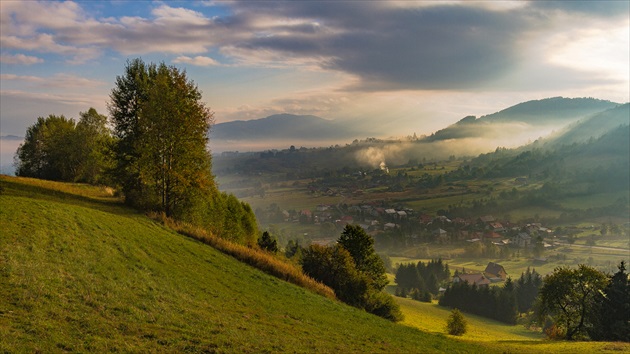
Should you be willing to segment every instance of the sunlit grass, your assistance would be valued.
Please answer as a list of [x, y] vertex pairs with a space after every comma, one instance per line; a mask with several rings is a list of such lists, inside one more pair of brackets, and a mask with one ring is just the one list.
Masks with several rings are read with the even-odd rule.
[[427, 332], [452, 338], [463, 342], [479, 344], [490, 350], [498, 350], [504, 353], [601, 353], [630, 352], [630, 343], [592, 342], [574, 342], [546, 340], [540, 330], [531, 330], [521, 325], [508, 325], [479, 316], [463, 313], [468, 323], [468, 331], [460, 337], [449, 336], [445, 328], [446, 320], [450, 314], [450, 309], [441, 307], [435, 303], [431, 304], [395, 297], [405, 317], [403, 324], [420, 329]]
[[0, 200], [0, 352], [172, 352], [323, 352], [327, 353], [402, 352], [450, 352], [454, 353], [481, 352], [478, 347], [425, 333], [417, 329], [401, 326], [275, 278], [195, 240], [177, 233], [120, 205], [104, 209], [102, 202], [88, 197], [59, 195], [44, 182], [35, 190], [29, 182], [22, 184], [20, 179], [2, 180], [4, 189]]

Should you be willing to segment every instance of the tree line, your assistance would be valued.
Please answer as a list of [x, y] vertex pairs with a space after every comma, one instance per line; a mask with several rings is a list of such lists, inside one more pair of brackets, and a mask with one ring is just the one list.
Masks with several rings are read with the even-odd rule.
[[126, 204], [142, 210], [163, 213], [168, 217], [200, 226], [220, 236], [241, 243], [255, 245], [258, 233], [255, 217], [250, 207], [233, 196], [219, 192], [211, 171], [212, 160], [208, 147], [208, 134], [213, 123], [213, 114], [201, 99], [201, 92], [193, 81], [188, 78], [186, 72], [165, 64], [146, 63], [139, 58], [127, 62], [124, 74], [117, 77], [108, 102], [109, 120], [93, 108], [81, 113], [79, 122], [60, 116], [39, 117], [35, 124], [27, 129], [25, 139], [16, 152], [16, 175], [61, 181], [82, 182], [112, 186], [121, 192]]
[[398, 268], [395, 275], [395, 281], [397, 285], [396, 292], [396, 296], [405, 297], [409, 294], [414, 299], [429, 302], [439, 294], [440, 285], [450, 281], [450, 272], [448, 264], [442, 262], [442, 258], [435, 260], [431, 260], [425, 264], [424, 262], [420, 261], [416, 264], [411, 263], [405, 264], [401, 264]]
[[439, 301], [439, 305], [456, 308], [466, 312], [494, 319], [509, 324], [516, 324], [518, 313], [515, 288], [514, 284], [509, 277], [503, 287], [497, 287], [479, 286], [462, 281], [453, 284], [446, 289]]
[[589, 266], [580, 265], [576, 268], [559, 267], [543, 278], [534, 270], [527, 269], [515, 283], [509, 277], [502, 287], [479, 286], [465, 282], [455, 283], [448, 287], [439, 300], [439, 304], [486, 317], [510, 324], [515, 324], [520, 313], [532, 313], [548, 337], [556, 339], [564, 338], [568, 340], [585, 339], [609, 341], [630, 341], [630, 280], [623, 260], [618, 267], [618, 272], [608, 275]]

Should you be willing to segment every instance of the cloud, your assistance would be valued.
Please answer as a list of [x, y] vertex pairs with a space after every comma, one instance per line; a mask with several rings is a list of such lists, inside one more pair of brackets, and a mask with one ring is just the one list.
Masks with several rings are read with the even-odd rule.
[[220, 63], [213, 59], [209, 57], [200, 56], [196, 56], [193, 58], [186, 56], [179, 56], [173, 60], [173, 63], [185, 63], [197, 66], [216, 66], [220, 65]]
[[3, 104], [0, 106], [1, 126], [1, 135], [14, 135], [23, 136], [27, 127], [33, 123], [37, 117], [44, 117], [51, 114], [60, 115], [64, 115], [67, 117], [77, 117], [79, 112], [85, 111], [91, 107], [95, 108], [101, 113], [107, 112], [105, 105], [108, 95], [79, 93], [75, 94], [66, 93], [60, 94], [43, 93], [29, 92], [17, 90], [2, 90], [0, 93], [0, 100]]
[[30, 56], [22, 54], [16, 54], [14, 55], [4, 55], [0, 56], [0, 62], [7, 64], [31, 65], [45, 62], [40, 58], [34, 56]]
[[[112, 50], [125, 55], [164, 53], [178, 55], [172, 62], [203, 66], [217, 65], [206, 53], [221, 53], [227, 65], [320, 70], [343, 73], [351, 78], [346, 89], [358, 91], [437, 90], [489, 90], [494, 91], [527, 89], [530, 74], [543, 72], [548, 81], [555, 82], [571, 75], [571, 84], [591, 85], [593, 77], [600, 85], [603, 76], [557, 59], [557, 47], [536, 45], [552, 35], [598, 25], [602, 32], [628, 22], [628, 3], [623, 1], [601, 2], [543, 1], [498, 4], [459, 1], [439, 2], [372, 1], [368, 2], [267, 2], [237, 1], [201, 4], [193, 9], [156, 2], [145, 16], [131, 16], [96, 18], [83, 8], [87, 3], [55, 2], [2, 2], [2, 42], [4, 48], [62, 55], [72, 63], [84, 63]], [[583, 40], [578, 48], [564, 51], [584, 55], [597, 47]], [[504, 79], [521, 70], [517, 80]], [[618, 51], [628, 51], [628, 46], [622, 46]]]
[[[405, 2], [342, 2], [326, 3], [326, 7], [316, 2], [277, 2], [261, 4], [247, 1], [232, 3], [239, 25], [233, 25], [231, 29], [248, 29], [256, 35], [247, 36], [223, 48], [222, 53], [235, 57], [242, 63], [258, 65], [268, 63], [297, 63], [346, 73], [358, 79], [350, 88], [357, 91], [432, 90], [489, 90], [520, 89], [519, 81], [509, 82], [501, 79], [516, 70], [527, 68], [521, 77], [526, 79], [532, 72], [545, 72], [548, 81], [560, 80], [568, 75], [574, 78], [570, 83], [580, 82], [587, 86], [594, 74], [547, 60], [554, 54], [555, 47], [539, 48], [537, 52], [526, 52], [534, 42], [540, 41], [556, 31], [587, 27], [604, 18], [613, 21], [601, 28], [611, 28], [620, 19], [627, 18], [627, 12], [616, 13], [612, 10], [587, 11], [590, 6], [568, 6], [562, 2], [548, 5], [554, 9], [545, 12], [538, 2], [506, 7], [464, 2], [409, 3]], [[570, 22], [570, 14], [580, 14], [580, 23]], [[598, 7], [618, 6], [599, 2]]]
[[18, 81], [31, 84], [35, 84], [37, 87], [46, 88], [55, 88], [62, 89], [79, 88], [83, 90], [94, 88], [99, 88], [108, 84], [102, 81], [85, 78], [69, 74], [57, 74], [50, 77], [44, 77], [23, 75], [7, 74], [1, 74], [0, 79], [5, 80]]

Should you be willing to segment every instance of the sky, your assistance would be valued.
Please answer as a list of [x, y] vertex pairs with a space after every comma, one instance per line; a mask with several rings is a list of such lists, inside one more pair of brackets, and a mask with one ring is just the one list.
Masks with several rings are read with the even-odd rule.
[[524, 101], [553, 97], [592, 97], [623, 103], [630, 101], [630, 10], [628, 1], [197, 1], [1, 1], [0, 6], [0, 134], [22, 136], [38, 117], [53, 114], [76, 118], [91, 107], [107, 115], [107, 103], [117, 75], [122, 75], [127, 60], [140, 57], [146, 62], [162, 62], [182, 68], [197, 84], [217, 123], [266, 117], [274, 113], [313, 114], [323, 118], [372, 127], [386, 136], [432, 133], [468, 115], [486, 115]]

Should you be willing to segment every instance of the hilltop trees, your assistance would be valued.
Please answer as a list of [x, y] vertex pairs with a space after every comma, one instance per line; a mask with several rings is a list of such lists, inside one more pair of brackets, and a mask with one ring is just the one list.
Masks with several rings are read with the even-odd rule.
[[78, 123], [63, 116], [50, 115], [45, 118], [41, 117], [31, 126], [27, 130], [24, 143], [20, 145], [16, 153], [16, 174], [20, 176], [63, 181], [95, 183], [101, 183], [105, 181], [104, 171], [111, 165], [111, 159], [108, 153], [112, 138], [106, 124], [106, 117], [98, 113], [93, 107], [86, 112], [80, 112], [80, 119]]
[[215, 186], [211, 170], [211, 158], [206, 146], [213, 115], [201, 100], [201, 94], [194, 82], [188, 79], [185, 72], [163, 64], [146, 64], [138, 58], [127, 64], [125, 75], [117, 77], [116, 86], [112, 91], [109, 108], [118, 141], [116, 147], [117, 163], [115, 177], [122, 186], [127, 203], [146, 209], [163, 212], [168, 216], [181, 217], [197, 208], [195, 204], [209, 196]]
[[74, 178], [75, 172], [70, 159], [67, 157], [71, 155], [73, 148], [71, 143], [75, 128], [75, 123], [73, 119], [68, 119], [64, 116], [49, 115], [47, 118], [39, 117], [36, 123], [28, 128], [26, 134], [24, 143], [20, 145], [16, 153], [16, 175], [20, 176], [54, 180], [70, 181]]

